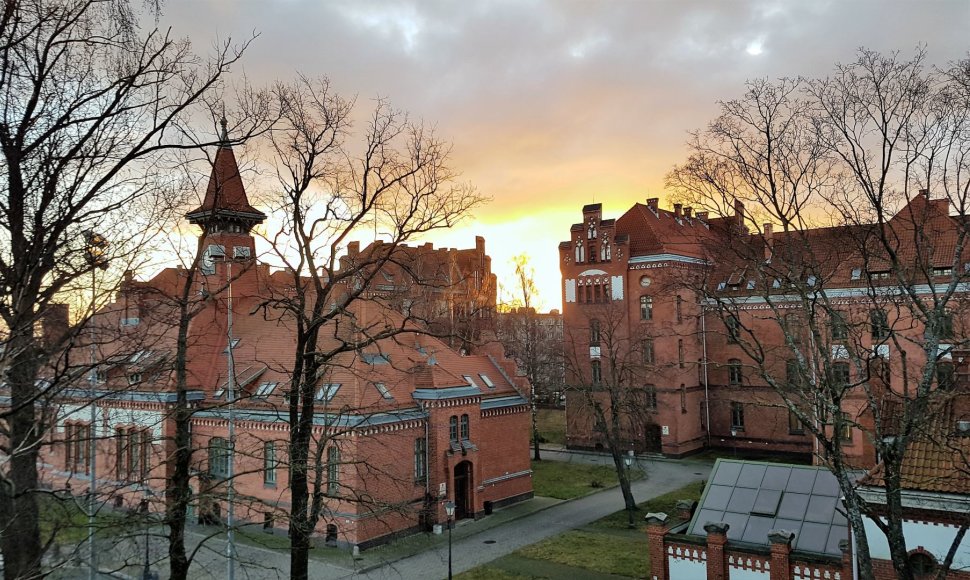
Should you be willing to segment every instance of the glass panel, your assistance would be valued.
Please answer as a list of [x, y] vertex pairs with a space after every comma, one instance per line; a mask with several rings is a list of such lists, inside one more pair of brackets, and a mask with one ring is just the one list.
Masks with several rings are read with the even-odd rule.
[[724, 512], [719, 510], [713, 510], [703, 509], [698, 512], [695, 518], [695, 523], [691, 533], [697, 535], [706, 536], [706, 533], [703, 528], [706, 523], [711, 522], [719, 522], [723, 521]]
[[813, 495], [823, 495], [837, 497], [841, 495], [837, 479], [830, 472], [820, 471], [812, 490]]
[[719, 485], [726, 485], [731, 486], [735, 485], [741, 470], [741, 463], [727, 462], [722, 460], [719, 464], [715, 475], [711, 482], [711, 483]]
[[781, 491], [775, 490], [761, 489], [758, 493], [754, 506], [751, 511], [754, 513], [764, 514], [774, 516], [777, 510], [782, 493]]
[[809, 499], [809, 495], [785, 492], [783, 496], [777, 512], [777, 517], [787, 519], [797, 520], [801, 521], [804, 518]]
[[824, 552], [828, 538], [830, 526], [823, 524], [806, 522], [802, 526], [801, 532], [796, 538], [795, 543], [795, 547], [800, 550], [815, 552]]
[[749, 518], [749, 514], [743, 514], [726, 512], [723, 517], [723, 521], [729, 524], [729, 528], [727, 534], [728, 540], [740, 540], [743, 536], [747, 522]]
[[767, 544], [767, 533], [773, 529], [774, 518], [766, 517], [751, 516], [748, 521], [745, 531], [742, 537], [742, 541], [763, 544]]
[[736, 485], [740, 487], [755, 488], [760, 488], [767, 466], [754, 464], [745, 464], [742, 469]]
[[806, 521], [819, 522], [827, 524], [831, 524], [835, 507], [838, 498], [827, 496], [819, 496], [813, 495], [810, 500], [805, 518]]
[[728, 502], [731, 496], [732, 491], [731, 487], [716, 485], [711, 485], [705, 498], [702, 508], [706, 510], [723, 510], [727, 508]]
[[781, 490], [786, 489], [791, 469], [786, 467], [770, 466], [767, 469], [761, 485], [762, 489]]
[[841, 526], [833, 525], [830, 529], [828, 541], [825, 548], [825, 552], [836, 555], [841, 555], [841, 551], [839, 547], [839, 542], [842, 540], [848, 540], [848, 530], [847, 526]]
[[735, 488], [727, 508], [727, 511], [748, 514], [754, 505], [755, 499], [757, 494], [757, 490], [744, 488]]
[[818, 470], [807, 468], [793, 468], [791, 474], [786, 491], [801, 493], [811, 493]]

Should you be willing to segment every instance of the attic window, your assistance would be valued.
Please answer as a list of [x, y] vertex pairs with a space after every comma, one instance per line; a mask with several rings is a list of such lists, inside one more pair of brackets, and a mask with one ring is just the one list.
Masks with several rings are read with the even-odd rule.
[[222, 397], [223, 396], [225, 392], [225, 388], [219, 388], [213, 393], [213, 397], [217, 399]]
[[467, 375], [463, 375], [463, 377], [469, 385], [473, 386], [471, 387], [479, 388], [479, 387], [472, 377], [473, 376]]
[[748, 280], [746, 288], [747, 290], [751, 290], [755, 289], [755, 284], [756, 284], [755, 280]]
[[890, 273], [887, 269], [882, 271], [870, 271], [869, 276], [871, 280], [886, 280], [890, 278]]
[[479, 376], [482, 380], [485, 385], [490, 389], [494, 389], [495, 385], [487, 375], [483, 374], [480, 373]]
[[390, 362], [389, 355], [380, 353], [363, 353], [362, 357], [365, 363], [371, 365], [378, 365], [387, 364]]
[[392, 395], [386, 387], [385, 383], [381, 382], [375, 382], [374, 385], [383, 398], [389, 400], [393, 399]]
[[953, 271], [952, 267], [946, 266], [948, 267], [941, 267], [933, 268], [933, 276], [936, 277], [944, 276], [948, 277], [952, 276]]
[[732, 291], [736, 291], [740, 289], [740, 283], [733, 283], [728, 285], [728, 289]]
[[318, 401], [330, 402], [334, 397], [342, 384], [326, 383], [317, 391], [315, 399]]
[[861, 277], [861, 268], [853, 268], [851, 272], [851, 279], [854, 280], [859, 280]]
[[[231, 344], [231, 348], [234, 350], [237, 348], [241, 340], [241, 339], [237, 338], [232, 340]], [[223, 353], [225, 354], [229, 353], [229, 346], [228, 346], [224, 349]]]
[[142, 381], [142, 377], [141, 373], [132, 373], [127, 376], [129, 386], [130, 385], [136, 385]]
[[774, 289], [779, 289], [781, 285], [781, 283], [780, 279], [776, 278], [773, 280], [772, 287]]
[[813, 287], [815, 286], [817, 281], [817, 277], [814, 275], [809, 275], [806, 281], [807, 285]]
[[717, 287], [717, 291], [722, 291], [724, 290], [726, 286], [726, 282], [723, 282], [723, 281], [719, 283]]
[[148, 350], [139, 350], [130, 357], [129, 362], [133, 363], [137, 362], [148, 354]]
[[257, 389], [254, 396], [261, 398], [265, 398], [269, 396], [274, 390], [278, 384], [278, 382], [263, 382]]

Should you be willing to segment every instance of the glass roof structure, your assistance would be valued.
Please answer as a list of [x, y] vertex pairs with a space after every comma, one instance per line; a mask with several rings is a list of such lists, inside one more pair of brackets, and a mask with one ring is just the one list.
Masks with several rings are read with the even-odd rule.
[[793, 549], [813, 553], [840, 556], [839, 541], [848, 538], [848, 526], [840, 499], [841, 493], [835, 476], [824, 467], [819, 467], [719, 459], [714, 466], [710, 479], [688, 528], [688, 534], [706, 537], [704, 525], [710, 522], [724, 522], [729, 524], [728, 540], [763, 545], [769, 545], [768, 533], [773, 530], [787, 530], [795, 533]]

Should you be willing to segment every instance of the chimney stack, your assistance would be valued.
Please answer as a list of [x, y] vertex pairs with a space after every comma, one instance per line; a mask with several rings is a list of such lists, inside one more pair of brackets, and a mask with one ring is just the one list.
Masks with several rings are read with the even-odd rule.
[[696, 215], [697, 219], [706, 222], [708, 218], [709, 214], [707, 211], [700, 212], [700, 211], [696, 213]]
[[647, 198], [646, 203], [647, 207], [655, 211], [656, 212], [658, 208], [659, 202], [659, 198]]
[[920, 195], [927, 198], [928, 199], [929, 194], [929, 190], [927, 189], [920, 189], [919, 191], [919, 195]]
[[348, 249], [347, 253], [349, 257], [355, 257], [359, 254], [360, 246], [360, 241], [352, 241], [348, 243]]
[[688, 206], [683, 208], [683, 212], [685, 217], [690, 218], [692, 217], [692, 207]]
[[734, 207], [735, 215], [739, 224], [742, 224], [744, 220], [744, 206], [742, 200], [735, 199], [734, 203]]
[[674, 207], [674, 213], [675, 217], [679, 217], [681, 216], [682, 204], [678, 203], [675, 203], [673, 207]]
[[773, 246], [773, 225], [770, 223], [764, 223], [763, 232], [765, 242], [764, 253], [764, 260], [770, 260], [772, 256]]

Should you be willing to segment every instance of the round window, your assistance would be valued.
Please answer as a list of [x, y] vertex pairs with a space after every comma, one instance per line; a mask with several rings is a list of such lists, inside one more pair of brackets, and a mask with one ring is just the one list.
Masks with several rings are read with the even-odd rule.
[[648, 287], [651, 283], [652, 282], [650, 278], [649, 277], [644, 275], [640, 279], [640, 285], [643, 287]]
[[933, 557], [923, 552], [914, 552], [908, 557], [911, 570], [917, 577], [923, 577], [935, 573], [936, 569], [936, 562]]

